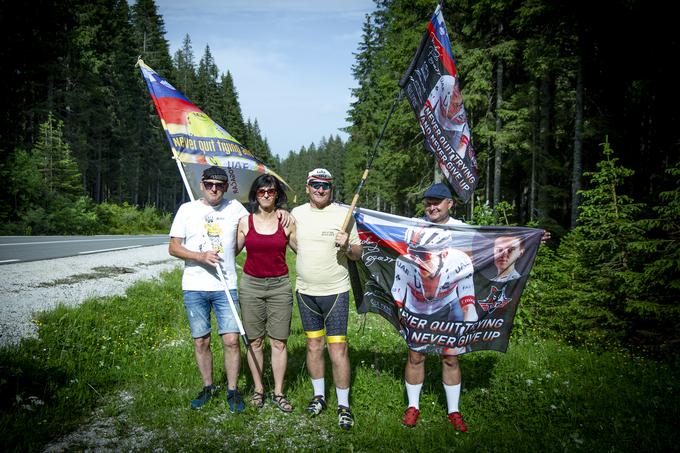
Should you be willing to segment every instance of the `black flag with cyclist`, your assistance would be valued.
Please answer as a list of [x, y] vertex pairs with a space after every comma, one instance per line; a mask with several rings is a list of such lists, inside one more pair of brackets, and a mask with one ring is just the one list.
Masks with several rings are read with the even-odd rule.
[[410, 349], [425, 353], [457, 355], [478, 350], [490, 349], [505, 352], [520, 298], [541, 240], [542, 230], [523, 227], [480, 227], [465, 225], [441, 225], [360, 208], [355, 211], [356, 226], [364, 248], [361, 262], [350, 262], [350, 275], [358, 313], [374, 312], [383, 316], [402, 334]]
[[400, 87], [404, 89], [425, 137], [424, 144], [426, 149], [434, 155], [439, 167], [461, 199], [466, 202], [470, 199], [478, 183], [478, 169], [474, 150], [471, 144], [471, 134], [462, 99], [459, 81], [441, 8], [439, 5], [433, 15], [414, 58], [411, 64], [399, 83]]

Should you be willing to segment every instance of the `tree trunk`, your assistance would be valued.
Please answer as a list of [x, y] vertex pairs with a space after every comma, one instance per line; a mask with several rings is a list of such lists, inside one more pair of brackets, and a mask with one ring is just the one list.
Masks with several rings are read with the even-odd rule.
[[[485, 193], [485, 202], [488, 204], [491, 199], [491, 160], [491, 156], [490, 151], [487, 154], [486, 170]], [[489, 137], [488, 142], [488, 150], [492, 150], [491, 149], [491, 141]]]
[[[541, 146], [540, 154], [537, 158], [536, 165], [541, 165], [544, 155], [546, 159], [552, 154], [553, 120], [554, 80], [552, 73], [549, 70], [544, 73], [541, 81], [540, 96], [540, 134], [539, 138]], [[546, 191], [539, 191], [538, 196], [538, 218], [546, 216], [549, 205], [549, 200]], [[539, 187], [547, 184], [547, 173], [544, 171], [537, 174]]]
[[437, 163], [437, 162], [435, 158], [434, 167], [434, 172], [433, 177], [434, 183], [441, 183], [443, 180], [443, 174]]
[[97, 146], [96, 174], [95, 180], [94, 197], [96, 202], [99, 203], [101, 202], [102, 185], [102, 146], [100, 142]]
[[575, 124], [574, 139], [573, 162], [571, 197], [572, 202], [571, 207], [571, 228], [575, 227], [577, 222], [579, 212], [580, 198], [578, 192], [581, 188], [582, 164], [582, 146], [583, 124], [583, 71], [581, 57], [578, 61], [575, 100]]
[[496, 120], [496, 132], [494, 164], [494, 181], [493, 202], [493, 206], [495, 206], [500, 202], [501, 192], [501, 181], [502, 147], [498, 139], [502, 126], [502, 121], [500, 117], [500, 111], [502, 104], [503, 76], [503, 62], [501, 58], [499, 58], [497, 63], [496, 82], [496, 106], [495, 110]]

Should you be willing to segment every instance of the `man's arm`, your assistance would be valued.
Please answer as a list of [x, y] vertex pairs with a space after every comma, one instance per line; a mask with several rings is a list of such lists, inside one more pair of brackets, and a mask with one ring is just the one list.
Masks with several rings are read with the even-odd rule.
[[297, 253], [297, 229], [294, 219], [289, 226], [288, 243], [289, 247], [293, 250], [293, 252]]
[[171, 237], [168, 250], [170, 255], [184, 260], [188, 260], [211, 266], [216, 267], [220, 261], [219, 255], [214, 251], [199, 252], [189, 251], [182, 243], [184, 238], [175, 237]]
[[280, 209], [276, 209], [276, 213], [277, 217], [278, 218], [281, 225], [285, 228], [289, 227], [293, 222], [294, 224], [294, 219], [291, 214], [287, 211], [283, 209], [279, 208]]

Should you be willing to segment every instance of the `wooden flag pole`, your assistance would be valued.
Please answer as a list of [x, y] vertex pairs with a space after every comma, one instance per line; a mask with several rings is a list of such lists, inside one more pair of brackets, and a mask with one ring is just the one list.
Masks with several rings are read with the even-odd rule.
[[400, 87], [397, 95], [394, 100], [380, 134], [374, 146], [361, 179], [357, 187], [341, 230], [346, 232], [354, 210], [358, 201], [360, 192], [366, 181], [379, 145], [382, 139], [388, 123], [397, 105], [401, 99], [403, 92]]

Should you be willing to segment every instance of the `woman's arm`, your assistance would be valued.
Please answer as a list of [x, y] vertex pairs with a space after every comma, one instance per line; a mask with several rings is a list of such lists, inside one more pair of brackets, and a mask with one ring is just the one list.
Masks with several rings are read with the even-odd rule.
[[248, 216], [244, 216], [239, 220], [238, 229], [237, 227], [236, 247], [235, 254], [237, 255], [241, 252], [244, 247], [245, 243], [245, 238], [248, 233]]

